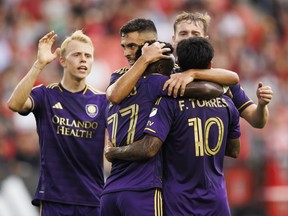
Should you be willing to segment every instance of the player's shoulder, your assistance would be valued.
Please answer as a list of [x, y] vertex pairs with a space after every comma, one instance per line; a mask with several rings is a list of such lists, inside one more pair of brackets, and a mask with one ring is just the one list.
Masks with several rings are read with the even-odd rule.
[[121, 68], [120, 68], [114, 71], [113, 73], [116, 74], [122, 75], [126, 73], [129, 69], [127, 67], [123, 67]]
[[43, 84], [39, 84], [35, 86], [31, 89], [33, 90], [34, 89], [45, 88], [47, 87]]
[[42, 89], [43, 92], [49, 92], [47, 93], [56, 92], [61, 92], [61, 93], [65, 91], [65, 90], [61, 85], [58, 81], [58, 83], [51, 83], [46, 85], [42, 84], [37, 87], [37, 86], [33, 88], [37, 88]]
[[244, 90], [240, 84], [241, 83], [236, 83], [238, 84], [229, 87], [232, 93], [239, 92], [244, 92]]
[[32, 90], [36, 91], [39, 90], [46, 91], [47, 89], [47, 91], [51, 90], [55, 90], [56, 89], [62, 91], [61, 86], [60, 87], [59, 83], [52, 83], [47, 85], [41, 84], [37, 85], [32, 88]]
[[223, 96], [220, 96], [225, 104], [227, 105], [228, 109], [232, 110], [236, 110], [237, 112], [237, 109], [232, 99], [231, 97], [230, 99], [230, 97], [226, 95], [221, 95]]
[[60, 84], [58, 83], [50, 83], [52, 84], [48, 84], [46, 87], [45, 85], [46, 89], [53, 89], [56, 90], [54, 89], [62, 91], [63, 90]]

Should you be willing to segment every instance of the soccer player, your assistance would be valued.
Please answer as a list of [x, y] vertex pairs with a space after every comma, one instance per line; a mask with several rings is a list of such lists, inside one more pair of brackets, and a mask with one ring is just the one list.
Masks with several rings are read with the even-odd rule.
[[[262, 82], [260, 82], [256, 92], [258, 100], [257, 106], [244, 92], [239, 83], [235, 85], [230, 87], [233, 97], [233, 101], [240, 113], [240, 116], [244, 118], [250, 125], [256, 128], [263, 128], [267, 122], [269, 115], [267, 104], [269, 104], [273, 96], [273, 92], [270, 86], [264, 86]], [[176, 19], [174, 23], [174, 34], [172, 37], [174, 48], [176, 48], [178, 43], [182, 40], [191, 37], [197, 36], [207, 38], [209, 38], [208, 34], [208, 30], [210, 19], [211, 19], [209, 15], [205, 13], [192, 13], [182, 12], [176, 16]], [[165, 83], [164, 89], [168, 88], [170, 92], [174, 88], [174, 95], [177, 94], [178, 89], [180, 88], [182, 93], [185, 91], [185, 84], [190, 82], [193, 78], [193, 72], [184, 73], [174, 74], [170, 80]], [[173, 87], [177, 85], [177, 89]]]
[[[135, 54], [138, 48], [143, 45], [145, 41], [157, 40], [157, 30], [152, 20], [142, 18], [139, 18], [131, 20], [121, 27], [120, 31], [121, 39], [121, 45], [124, 51], [124, 55], [129, 63], [130, 68], [122, 68], [113, 74], [114, 77], [118, 76], [117, 81], [108, 86], [106, 93], [108, 100], [114, 104], [118, 104], [130, 94], [137, 82], [149, 64], [158, 60], [161, 58], [168, 58], [162, 53], [170, 50], [167, 48], [163, 48], [163, 44], [156, 42], [150, 46], [144, 45], [142, 52], [143, 52], [139, 59], [135, 60]], [[239, 82], [239, 78], [237, 74], [233, 72], [222, 69], [210, 69], [208, 70], [193, 70], [193, 79], [189, 81], [198, 80], [203, 80], [210, 81], [203, 84], [195, 82], [191, 85], [195, 85], [197, 89], [195, 93], [194, 97], [198, 97], [202, 94], [202, 97], [211, 95], [211, 92], [218, 91], [216, 86], [219, 86], [210, 82], [214, 82], [226, 86], [234, 85]], [[168, 88], [168, 94], [171, 95], [171, 88]], [[178, 87], [174, 85], [175, 90]], [[177, 93], [173, 96], [177, 97]], [[180, 93], [183, 95], [184, 91]]]
[[[143, 216], [162, 215], [162, 204], [161, 195], [162, 181], [161, 176], [162, 170], [160, 153], [153, 158], [135, 162], [116, 160], [112, 162], [111, 174], [107, 178], [101, 198], [101, 216], [115, 216], [119, 215], [132, 216], [136, 215]], [[107, 127], [110, 139], [113, 144], [119, 146], [126, 146], [137, 140], [142, 138], [144, 128], [148, 120], [149, 114], [158, 96], [163, 96], [168, 94], [162, 90], [162, 86], [169, 77], [173, 69], [175, 63], [173, 55], [173, 49], [171, 44], [167, 44], [163, 47], [170, 51], [165, 53], [169, 58], [161, 59], [153, 63], [149, 64], [143, 75], [140, 78], [131, 94], [118, 105], [109, 104], [107, 119]], [[135, 58], [137, 59], [141, 51], [141, 46], [136, 53]]]
[[[239, 114], [231, 99], [225, 95], [219, 97], [205, 100], [192, 98], [182, 98], [162, 97], [156, 103], [150, 114], [150, 117], [145, 129], [146, 134], [143, 139], [125, 147], [112, 147], [107, 149], [106, 156], [108, 160], [115, 160], [115, 158], [123, 160], [144, 160], [157, 154], [164, 141], [166, 141], [162, 149], [163, 153], [163, 191], [164, 215], [170, 216], [191, 215], [230, 215], [224, 176], [223, 171], [223, 163], [226, 149], [233, 149], [234, 158], [238, 157], [240, 149], [240, 137]], [[191, 37], [180, 42], [177, 48], [177, 52], [180, 67], [185, 70], [191, 68], [197, 68], [201, 69], [210, 67], [214, 52], [213, 48], [206, 38], [196, 37]]]
[[[103, 156], [105, 132], [105, 109], [107, 105], [106, 95], [88, 86], [85, 81], [91, 70], [93, 62], [94, 47], [90, 38], [84, 34], [81, 30], [77, 30], [63, 41], [61, 47], [52, 52], [51, 48], [57, 37], [53, 30], [39, 40], [37, 59], [23, 79], [19, 83], [14, 90], [8, 101], [8, 108], [25, 116], [32, 111], [35, 117], [39, 139], [41, 159], [39, 183], [32, 204], [39, 206], [41, 216], [80, 215], [100, 215], [100, 194], [103, 189], [104, 182], [103, 169]], [[39, 75], [45, 66], [58, 57], [63, 70], [62, 80], [58, 83], [33, 87]]]

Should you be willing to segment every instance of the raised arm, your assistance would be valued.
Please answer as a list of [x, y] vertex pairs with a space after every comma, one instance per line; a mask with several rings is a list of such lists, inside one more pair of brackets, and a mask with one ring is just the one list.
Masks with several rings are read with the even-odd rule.
[[263, 128], [266, 124], [268, 120], [269, 116], [269, 111], [267, 106], [270, 102], [272, 100], [273, 92], [270, 86], [264, 86], [262, 82], [259, 82], [258, 87], [256, 92], [258, 100], [258, 101], [257, 105], [253, 104], [249, 106], [244, 110], [240, 114], [249, 124], [255, 128]]
[[54, 53], [51, 52], [51, 48], [53, 44], [57, 37], [53, 30], [39, 40], [38, 46], [38, 50], [37, 59], [34, 63], [31, 68], [21, 81], [18, 84], [14, 90], [7, 103], [8, 107], [13, 111], [18, 112], [27, 112], [31, 110], [32, 106], [32, 102], [29, 96], [34, 85], [40, 73], [46, 65], [55, 59], [60, 52], [60, 48], [56, 49]]
[[145, 135], [142, 139], [135, 142], [129, 145], [120, 147], [109, 147], [105, 149], [105, 156], [107, 160], [111, 162], [115, 159], [125, 160], [129, 160], [133, 161], [138, 160], [149, 158], [155, 156], [161, 147], [163, 143], [159, 138], [149, 135]]
[[168, 48], [162, 48], [166, 45], [165, 44], [157, 42], [155, 42], [155, 43], [149, 46], [145, 44], [142, 49], [142, 54], [130, 69], [114, 83], [110, 86], [107, 88], [106, 95], [108, 100], [114, 104], [119, 104], [123, 99], [127, 97], [132, 90], [135, 85], [146, 69], [149, 64], [158, 60], [162, 58], [170, 58], [169, 56], [165, 55], [162, 54], [171, 50]]
[[185, 91], [186, 85], [194, 80], [203, 80], [212, 82], [217, 83], [224, 86], [232, 86], [238, 83], [239, 81], [239, 76], [234, 72], [228, 70], [222, 69], [214, 68], [212, 69], [203, 69], [199, 70], [193, 69], [188, 70], [181, 73], [172, 74], [169, 80], [164, 84], [163, 89], [164, 91], [167, 87], [168, 89], [168, 94], [177, 97], [179, 90], [180, 92], [180, 96], [183, 96]]

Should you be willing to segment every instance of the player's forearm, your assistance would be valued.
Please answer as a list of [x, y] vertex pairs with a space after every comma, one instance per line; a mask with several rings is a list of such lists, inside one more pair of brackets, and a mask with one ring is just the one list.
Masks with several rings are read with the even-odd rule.
[[214, 69], [205, 69], [197, 70], [193, 69], [189, 70], [189, 71], [194, 78], [195, 79], [200, 80], [204, 80], [218, 83], [219, 84], [228, 86], [232, 86], [238, 83], [239, 81], [239, 77], [237, 73], [224, 69], [216, 68], [212, 68]]
[[225, 151], [225, 156], [231, 157], [234, 158], [238, 158], [238, 157], [240, 153], [240, 139], [238, 138], [234, 139], [228, 139]]
[[139, 144], [133, 143], [135, 144], [127, 145], [129, 146], [115, 147], [109, 148], [108, 151], [106, 151], [105, 155], [107, 159], [107, 160], [112, 161], [115, 159], [122, 160], [134, 161], [137, 160], [145, 159], [149, 157], [142, 144], [141, 143]]
[[243, 117], [252, 127], [261, 129], [262, 128], [266, 125], [267, 122], [269, 117], [269, 113], [267, 105], [260, 105], [253, 104], [249, 106], [241, 113], [241, 117]]
[[264, 128], [264, 127], [266, 124], [268, 120], [269, 116], [269, 111], [267, 105], [265, 105], [263, 106], [258, 104], [257, 107], [255, 115], [253, 115], [253, 124], [252, 126], [256, 128]]
[[110, 86], [108, 88], [106, 92], [107, 99], [114, 104], [118, 104], [129, 95], [133, 88], [136, 84], [146, 69], [149, 63], [148, 63], [144, 57], [142, 58], [140, 57], [130, 69], [114, 83]]
[[137, 141], [132, 144], [126, 146], [109, 148], [105, 151], [105, 155], [107, 159], [107, 160], [111, 161], [114, 159], [126, 160], [130, 160], [132, 161], [150, 158], [156, 155], [159, 150], [161, 147], [163, 142], [158, 138], [153, 136], [147, 135], [145, 135], [143, 139]]
[[18, 84], [16, 87], [8, 100], [7, 104], [9, 108], [10, 109], [16, 112], [26, 111], [25, 110], [25, 103], [27, 100], [30, 94], [35, 82], [37, 79], [39, 74], [45, 66], [45, 65], [40, 64], [36, 61], [33, 65], [29, 71], [25, 76]]

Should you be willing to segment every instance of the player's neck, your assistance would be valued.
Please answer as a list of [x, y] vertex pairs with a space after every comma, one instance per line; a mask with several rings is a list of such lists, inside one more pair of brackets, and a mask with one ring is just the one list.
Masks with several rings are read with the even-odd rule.
[[61, 81], [61, 85], [68, 91], [73, 93], [75, 92], [79, 92], [83, 90], [86, 86], [86, 84], [85, 80], [84, 80], [80, 82], [74, 81], [76, 80], [72, 81], [65, 81], [65, 79], [62, 79]]

